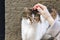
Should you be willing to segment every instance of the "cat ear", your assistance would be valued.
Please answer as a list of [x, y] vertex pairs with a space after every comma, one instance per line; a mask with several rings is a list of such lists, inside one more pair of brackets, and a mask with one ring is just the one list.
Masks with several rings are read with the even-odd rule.
[[22, 17], [26, 17], [28, 10], [28, 8], [26, 7], [23, 8]]
[[29, 8], [29, 11], [32, 11], [32, 8]]
[[57, 14], [57, 13], [56, 9], [52, 9], [51, 15], [53, 18], [54, 20], [56, 18]]
[[57, 13], [56, 9], [52, 9], [52, 12]]
[[27, 12], [28, 10], [28, 8], [26, 7], [24, 7], [24, 11]]
[[24, 7], [24, 12], [32, 12], [32, 8]]

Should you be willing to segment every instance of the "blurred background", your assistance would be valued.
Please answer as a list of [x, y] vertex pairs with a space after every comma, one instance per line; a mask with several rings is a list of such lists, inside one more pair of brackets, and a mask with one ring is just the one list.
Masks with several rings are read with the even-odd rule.
[[36, 3], [40, 3], [48, 5], [46, 6], [50, 5], [55, 8], [58, 12], [59, 14], [60, 12], [60, 0], [5, 0], [5, 40], [21, 40], [21, 16], [23, 15], [21, 15], [23, 11], [24, 6], [25, 7], [29, 7], [27, 8], [33, 7]]

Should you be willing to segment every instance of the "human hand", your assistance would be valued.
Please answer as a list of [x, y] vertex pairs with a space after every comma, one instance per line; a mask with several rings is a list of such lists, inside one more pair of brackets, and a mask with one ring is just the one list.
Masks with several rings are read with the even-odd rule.
[[39, 3], [35, 5], [34, 4], [33, 10], [37, 10], [36, 9], [40, 12], [38, 13], [41, 14], [50, 24], [51, 26], [54, 22], [54, 20], [51, 16], [46, 6]]

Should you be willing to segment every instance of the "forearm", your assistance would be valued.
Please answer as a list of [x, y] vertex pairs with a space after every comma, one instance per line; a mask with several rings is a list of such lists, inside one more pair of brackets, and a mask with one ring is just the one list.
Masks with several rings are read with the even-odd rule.
[[48, 17], [47, 19], [50, 25], [53, 25], [54, 23], [54, 19], [52, 17]]
[[42, 13], [42, 16], [48, 21], [50, 25], [53, 25], [54, 21], [54, 20], [50, 14], [51, 13]]

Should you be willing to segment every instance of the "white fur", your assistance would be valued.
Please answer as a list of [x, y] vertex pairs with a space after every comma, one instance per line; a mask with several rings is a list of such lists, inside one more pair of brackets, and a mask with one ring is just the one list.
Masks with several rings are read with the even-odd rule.
[[35, 37], [34, 39], [35, 35], [36, 26], [37, 24], [36, 23], [30, 24], [30, 20], [28, 19], [22, 18], [22, 22], [21, 26], [22, 32], [21, 31], [22, 35], [22, 40], [35, 40]]
[[45, 33], [49, 25], [47, 21], [41, 16], [43, 15], [39, 16], [41, 17], [41, 22], [42, 20], [41, 24], [39, 21], [38, 23], [34, 22], [35, 23], [30, 24], [30, 20], [28, 19], [22, 18], [22, 23], [21, 25], [22, 29], [21, 27], [22, 31], [21, 34], [22, 32], [22, 40], [40, 40]]
[[36, 39], [34, 40], [41, 40], [42, 37], [46, 32], [49, 25], [49, 23], [45, 20], [43, 16], [41, 15], [40, 17], [42, 22], [41, 23], [39, 22], [37, 26], [36, 35]]

